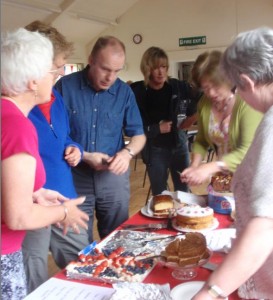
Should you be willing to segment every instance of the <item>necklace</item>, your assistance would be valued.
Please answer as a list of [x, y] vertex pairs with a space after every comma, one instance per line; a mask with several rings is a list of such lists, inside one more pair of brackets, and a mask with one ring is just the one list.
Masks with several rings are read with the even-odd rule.
[[234, 94], [231, 94], [225, 101], [224, 108], [223, 106], [223, 111], [226, 111], [227, 110], [229, 105], [230, 105], [230, 101], [234, 98]]

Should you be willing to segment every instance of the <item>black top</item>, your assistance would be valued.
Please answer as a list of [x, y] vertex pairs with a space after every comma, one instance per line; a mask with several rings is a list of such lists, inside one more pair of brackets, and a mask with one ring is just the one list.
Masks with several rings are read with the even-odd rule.
[[[149, 120], [149, 124], [158, 124], [162, 121], [172, 121], [171, 111], [171, 102], [172, 90], [169, 84], [165, 83], [163, 87], [159, 90], [155, 90], [147, 86], [146, 101], [146, 109]], [[153, 145], [158, 147], [167, 148], [171, 148], [175, 147], [175, 136], [173, 128], [170, 133], [166, 133], [157, 135], [153, 140]]]

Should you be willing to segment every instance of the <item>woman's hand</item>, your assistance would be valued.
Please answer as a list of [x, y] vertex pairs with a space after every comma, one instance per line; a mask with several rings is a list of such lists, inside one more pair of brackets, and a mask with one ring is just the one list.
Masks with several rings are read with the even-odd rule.
[[207, 164], [203, 164], [197, 167], [190, 167], [186, 169], [181, 173], [180, 177], [181, 181], [187, 183], [188, 185], [195, 186], [200, 185], [204, 183], [209, 181], [213, 172], [212, 171], [210, 163], [205, 163]]
[[33, 196], [33, 202], [44, 206], [60, 205], [61, 204], [65, 201], [68, 201], [69, 199], [58, 192], [53, 190], [42, 188], [33, 193], [32, 198]]
[[57, 224], [58, 225], [60, 224], [63, 228], [63, 233], [65, 236], [68, 231], [68, 228], [71, 227], [75, 233], [80, 233], [80, 231], [79, 226], [85, 229], [89, 229], [88, 228], [87, 222], [89, 219], [88, 215], [77, 207], [77, 206], [81, 204], [85, 201], [85, 197], [79, 197], [79, 198], [67, 201], [63, 203], [64, 211], [64, 219]]
[[74, 167], [77, 166], [81, 159], [81, 152], [79, 148], [74, 146], [68, 146], [65, 150], [64, 158], [70, 166]]

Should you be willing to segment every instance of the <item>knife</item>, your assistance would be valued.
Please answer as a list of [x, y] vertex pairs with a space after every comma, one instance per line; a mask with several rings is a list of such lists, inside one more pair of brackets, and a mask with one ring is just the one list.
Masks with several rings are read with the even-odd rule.
[[167, 228], [167, 224], [165, 223], [153, 223], [149, 224], [127, 224], [121, 225], [122, 228], [126, 230], [134, 230], [149, 229], [153, 229], [157, 230]]

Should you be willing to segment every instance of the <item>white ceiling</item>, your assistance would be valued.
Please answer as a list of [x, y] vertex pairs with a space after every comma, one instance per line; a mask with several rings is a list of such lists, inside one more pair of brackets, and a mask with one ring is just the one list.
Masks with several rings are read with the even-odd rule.
[[22, 27], [35, 20], [40, 20], [50, 24], [58, 29], [70, 41], [87, 44], [99, 35], [110, 26], [118, 26], [120, 17], [135, 4], [140, 0], [1, 0], [1, 30], [10, 30], [18, 27]]

